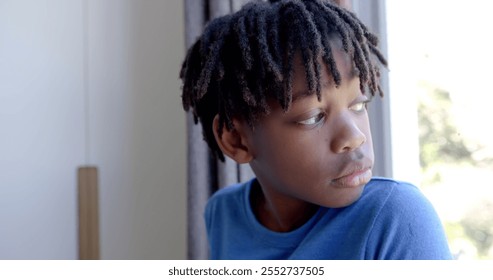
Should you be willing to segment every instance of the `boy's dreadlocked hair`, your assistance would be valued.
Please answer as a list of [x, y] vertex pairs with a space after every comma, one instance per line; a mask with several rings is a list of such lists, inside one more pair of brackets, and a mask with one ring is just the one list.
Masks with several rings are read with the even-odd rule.
[[373, 60], [373, 55], [384, 65], [388, 64], [376, 47], [378, 43], [377, 37], [366, 28], [354, 14], [325, 0], [289, 0], [266, 2], [262, 1], [249, 3], [236, 13], [215, 19], [207, 25], [203, 34], [189, 49], [180, 73], [183, 84], [182, 102], [185, 110], [192, 108], [195, 122], [201, 121], [205, 140], [213, 152], [220, 160], [225, 159], [214, 138], [212, 122], [215, 116], [219, 116], [219, 135], [225, 125], [228, 130], [233, 129], [232, 117], [238, 117], [244, 120], [252, 127], [259, 117], [269, 113], [268, 98], [276, 100], [285, 112], [290, 108], [292, 97], [293, 58], [296, 52], [300, 51], [306, 72], [309, 94], [316, 94], [320, 101], [321, 95], [320, 79], [322, 66], [317, 59], [322, 58], [337, 87], [341, 82], [341, 76], [334, 60], [331, 38], [338, 37], [342, 42], [343, 50], [351, 57], [359, 74], [360, 88], [364, 93], [367, 87], [373, 97], [377, 91], [382, 97], [382, 91], [379, 85], [380, 70]]

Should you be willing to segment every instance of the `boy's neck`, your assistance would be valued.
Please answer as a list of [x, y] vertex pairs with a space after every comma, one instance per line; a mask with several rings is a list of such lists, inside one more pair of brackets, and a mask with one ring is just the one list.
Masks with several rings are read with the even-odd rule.
[[299, 200], [282, 200], [278, 197], [271, 195], [262, 188], [256, 179], [252, 185], [250, 196], [250, 201], [251, 207], [257, 219], [262, 225], [270, 230], [277, 232], [290, 232], [302, 226], [316, 213], [320, 206]]

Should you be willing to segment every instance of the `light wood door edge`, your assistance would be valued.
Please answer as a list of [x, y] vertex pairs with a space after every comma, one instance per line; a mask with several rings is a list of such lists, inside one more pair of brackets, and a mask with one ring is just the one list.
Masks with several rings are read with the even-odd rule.
[[79, 259], [82, 260], [95, 260], [100, 259], [99, 236], [99, 208], [98, 185], [98, 169], [93, 166], [84, 166], [78, 168], [78, 225]]

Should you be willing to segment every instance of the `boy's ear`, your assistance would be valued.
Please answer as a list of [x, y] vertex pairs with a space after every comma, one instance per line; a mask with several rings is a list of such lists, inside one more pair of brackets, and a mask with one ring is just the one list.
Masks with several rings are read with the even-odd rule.
[[247, 137], [245, 129], [245, 124], [238, 120], [234, 119], [233, 124], [234, 126], [232, 130], [228, 130], [226, 126], [223, 125], [221, 137], [218, 133], [219, 123], [219, 117], [220, 116], [216, 115], [213, 121], [213, 132], [217, 143], [223, 154], [229, 157], [235, 161], [240, 164], [247, 163], [251, 161], [253, 157], [250, 148], [248, 144]]

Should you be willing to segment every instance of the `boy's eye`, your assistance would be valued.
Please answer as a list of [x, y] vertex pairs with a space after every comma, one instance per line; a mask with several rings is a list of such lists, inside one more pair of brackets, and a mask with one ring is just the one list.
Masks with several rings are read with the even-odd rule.
[[361, 112], [365, 111], [367, 107], [367, 103], [371, 102], [369, 101], [371, 100], [367, 100], [363, 101], [356, 103], [352, 105], [351, 105], [349, 109], [355, 112]]
[[316, 115], [304, 120], [298, 122], [298, 124], [303, 125], [314, 125], [319, 123], [325, 119], [325, 113], [321, 112]]

